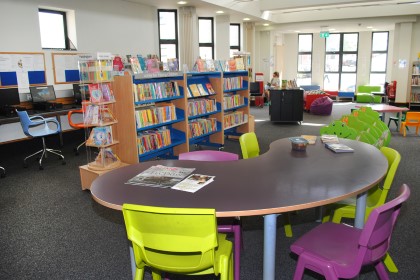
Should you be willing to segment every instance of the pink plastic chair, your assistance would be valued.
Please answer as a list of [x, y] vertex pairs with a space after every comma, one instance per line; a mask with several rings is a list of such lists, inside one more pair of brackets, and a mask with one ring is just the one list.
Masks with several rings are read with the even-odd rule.
[[389, 248], [392, 231], [401, 208], [402, 203], [406, 201], [410, 195], [410, 190], [408, 186], [403, 184], [400, 189], [400, 193], [398, 197], [373, 210], [370, 215], [363, 229], [354, 228], [344, 224], [325, 223], [318, 226], [301, 237], [291, 245], [291, 250], [299, 256], [294, 279], [302, 279], [305, 268], [309, 269], [323, 275], [328, 279], [334, 279], [343, 278], [348, 279], [353, 278], [360, 273], [362, 266], [367, 265], [374, 265], [376, 271], [380, 279], [389, 279], [389, 278], [382, 261]]
[[[239, 219], [218, 218], [218, 232], [225, 233], [233, 233], [234, 237], [234, 280], [240, 280], [240, 254], [242, 243], [242, 231]], [[239, 155], [231, 153], [222, 151], [208, 150], [201, 150], [199, 151], [194, 151], [190, 152], [182, 153], [178, 156], [179, 160], [209, 161], [234, 161], [239, 159]]]

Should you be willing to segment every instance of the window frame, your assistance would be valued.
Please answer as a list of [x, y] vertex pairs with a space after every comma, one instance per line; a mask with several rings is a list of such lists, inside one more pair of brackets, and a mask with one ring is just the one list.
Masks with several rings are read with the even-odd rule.
[[[41, 42], [41, 48], [45, 50], [75, 50], [71, 48], [70, 47], [70, 42], [68, 33], [67, 18], [67, 13], [64, 11], [54, 10], [52, 9], [38, 8], [38, 19], [39, 17], [39, 13], [43, 13], [56, 14], [62, 15], [63, 19], [64, 43], [65, 48], [56, 48], [46, 47], [42, 46], [42, 39]], [[40, 28], [40, 37], [42, 37], [41, 30]]]
[[[214, 18], [212, 17], [198, 17], [198, 25], [200, 24], [200, 20], [210, 20], [211, 22], [211, 42], [209, 43], [203, 43], [199, 42], [199, 50], [200, 48], [201, 47], [209, 47], [211, 48], [212, 58], [210, 59], [214, 59], [215, 57], [215, 52], [214, 35]], [[209, 59], [208, 57], [207, 59]], [[200, 28], [199, 29], [200, 31]]]
[[231, 45], [229, 41], [230, 50], [242, 51], [241, 50], [241, 28], [240, 23], [230, 23], [230, 27], [233, 26], [237, 26], [238, 30], [238, 45]]
[[[384, 85], [386, 81], [387, 65], [388, 58], [389, 44], [389, 31], [372, 31], [371, 41], [371, 45], [370, 68], [370, 73], [369, 80], [371, 80], [371, 75], [374, 74], [384, 74], [385, 76]], [[376, 33], [387, 33], [387, 39], [386, 46], [386, 50], [382, 51], [374, 51], [373, 48], [373, 42], [374, 34]], [[385, 54], [386, 56], [386, 60], [385, 67], [384, 71], [372, 71], [372, 65], [373, 55], [376, 54]]]
[[[325, 43], [324, 69], [324, 81], [325, 79], [325, 75], [330, 73], [331, 74], [338, 74], [338, 89], [336, 90], [340, 91], [341, 89], [342, 75], [345, 74], [355, 74], [356, 79], [355, 82], [355, 88], [357, 84], [357, 79], [358, 61], [359, 57], [358, 52], [359, 50], [360, 36], [359, 32], [344, 32], [342, 33], [330, 33], [330, 36], [334, 34], [338, 34], [340, 35], [340, 39], [339, 50], [337, 51], [327, 51], [327, 44]], [[342, 70], [343, 64], [343, 55], [354, 54], [356, 55], [356, 65], [355, 70], [354, 72], [348, 71], [344, 71]], [[357, 34], [357, 50], [355, 51], [344, 51], [344, 37], [348, 34]], [[330, 55], [338, 55], [339, 62], [338, 65], [338, 71], [327, 71], [326, 66], [327, 68], [327, 56]]]
[[[312, 82], [312, 78], [313, 60], [313, 33], [299, 33], [298, 36], [297, 41], [298, 39], [298, 45], [297, 64], [297, 74], [310, 74], [311, 80]], [[304, 36], [310, 35], [311, 37], [311, 50], [310, 52], [306, 51], [303, 52], [299, 51], [299, 41], [300, 43], [299, 37], [302, 35], [306, 35]], [[302, 55], [309, 55], [311, 56], [310, 71], [299, 71], [299, 56], [301, 56]]]
[[[176, 58], [179, 59], [179, 46], [178, 25], [178, 14], [177, 9], [158, 9], [157, 12], [158, 25], [159, 51], [159, 59], [162, 60], [161, 45], [171, 45], [171, 44], [175, 45], [175, 48]], [[174, 13], [175, 37], [175, 39], [161, 39], [160, 14], [160, 12], [170, 12]]]

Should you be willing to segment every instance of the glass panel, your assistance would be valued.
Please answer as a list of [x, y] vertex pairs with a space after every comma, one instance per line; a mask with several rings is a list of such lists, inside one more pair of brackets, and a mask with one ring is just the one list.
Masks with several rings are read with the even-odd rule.
[[373, 33], [372, 42], [372, 51], [387, 51], [388, 47], [388, 32], [375, 32]]
[[161, 49], [161, 61], [163, 62], [167, 62], [167, 59], [170, 58], [176, 58], [176, 44], [162, 44], [160, 45]]
[[230, 46], [239, 46], [239, 26], [237, 25], [230, 25]]
[[298, 55], [298, 71], [301, 72], [310, 72], [311, 70], [311, 59], [312, 55], [308, 54], [309, 55], [304, 54], [306, 55]]
[[371, 71], [374, 72], [385, 72], [386, 70], [387, 54], [385, 53], [372, 53], [371, 66]]
[[350, 91], [354, 92], [355, 91], [356, 79], [356, 74], [341, 74], [340, 90], [343, 91]]
[[213, 59], [212, 54], [212, 47], [199, 47], [199, 54], [202, 59]]
[[339, 68], [339, 55], [333, 54], [335, 55], [330, 54], [332, 55], [326, 55], [325, 70], [327, 72], [338, 72]]
[[298, 86], [305, 85], [310, 85], [312, 84], [311, 77], [311, 73], [299, 73], [298, 72], [296, 81]]
[[324, 90], [338, 91], [339, 78], [339, 74], [335, 74], [329, 73], [328, 74], [324, 74]]
[[351, 51], [353, 52], [358, 50], [358, 34], [356, 33], [352, 33], [354, 34], [343, 34], [343, 50], [344, 52]]
[[342, 59], [342, 72], [356, 72], [357, 68], [357, 55], [355, 54], [343, 54]]
[[164, 12], [160, 11], [159, 14], [160, 26], [159, 24], [160, 35], [160, 39], [167, 40], [174, 40], [176, 39], [175, 20], [175, 12]]
[[40, 31], [41, 37], [41, 42], [42, 48], [53, 48], [64, 49], [66, 48], [65, 39], [64, 24], [63, 15], [54, 13], [43, 12], [39, 12]]
[[212, 32], [213, 28], [212, 24], [212, 20], [208, 19], [199, 19], [199, 43], [213, 43], [212, 38]]
[[383, 89], [385, 82], [386, 76], [385, 72], [384, 74], [378, 74], [374, 73], [376, 74], [370, 74], [370, 84], [373, 85], [380, 85]]
[[340, 50], [340, 34], [329, 34], [331, 35], [327, 38], [326, 39], [326, 52], [336, 52]]
[[303, 35], [299, 35], [299, 40], [298, 44], [299, 48], [299, 52], [312, 52], [312, 35], [310, 34], [305, 34]]

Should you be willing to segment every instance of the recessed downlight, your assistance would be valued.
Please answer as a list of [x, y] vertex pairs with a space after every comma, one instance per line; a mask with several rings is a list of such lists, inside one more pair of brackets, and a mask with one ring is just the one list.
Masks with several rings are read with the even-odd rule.
[[182, 5], [184, 5], [188, 3], [185, 1], [178, 1], [177, 4]]
[[263, 26], [269, 26], [269, 24], [268, 23], [264, 23]]
[[217, 13], [215, 14], [224, 14], [224, 11], [220, 10], [215, 12]]
[[250, 18], [243, 18], [244, 21], [250, 21]]

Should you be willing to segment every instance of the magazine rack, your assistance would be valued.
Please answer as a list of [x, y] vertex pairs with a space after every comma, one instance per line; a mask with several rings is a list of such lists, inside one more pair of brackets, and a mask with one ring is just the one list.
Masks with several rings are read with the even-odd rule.
[[80, 85], [83, 103], [83, 119], [85, 127], [85, 132], [87, 152], [87, 168], [91, 170], [100, 171], [106, 171], [118, 167], [121, 163], [116, 154], [115, 146], [119, 143], [115, 138], [115, 128], [113, 127], [117, 122], [114, 116], [114, 110], [115, 98], [113, 94], [112, 77], [112, 56], [101, 55], [102, 57], [83, 56], [79, 61]]

